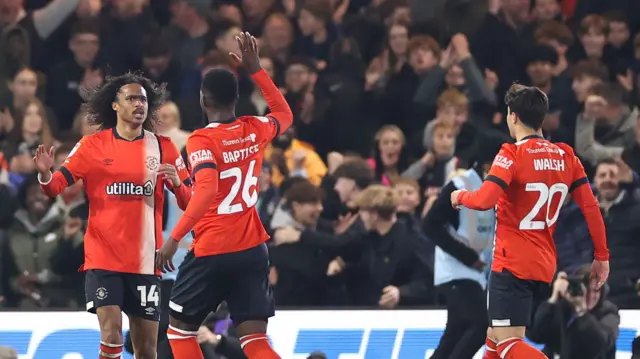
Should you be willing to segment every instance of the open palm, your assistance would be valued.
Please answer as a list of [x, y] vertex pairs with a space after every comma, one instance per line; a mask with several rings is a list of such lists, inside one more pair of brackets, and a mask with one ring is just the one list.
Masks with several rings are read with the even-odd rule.
[[43, 173], [50, 171], [54, 164], [54, 160], [55, 150], [53, 146], [48, 150], [43, 146], [45, 145], [40, 145], [36, 150], [35, 156], [33, 158], [36, 168], [38, 172]]

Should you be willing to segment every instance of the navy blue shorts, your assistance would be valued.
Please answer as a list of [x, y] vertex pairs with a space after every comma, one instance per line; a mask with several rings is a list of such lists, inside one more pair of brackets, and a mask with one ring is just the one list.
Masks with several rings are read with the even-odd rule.
[[517, 277], [507, 270], [500, 272], [496, 272], [492, 271], [490, 274], [488, 288], [488, 306], [489, 322], [491, 327], [527, 327], [531, 324], [535, 311], [540, 304], [548, 299], [551, 293], [551, 288], [549, 284], [543, 282], [531, 280], [524, 280]]
[[105, 306], [116, 305], [120, 307], [122, 311], [131, 316], [135, 316], [154, 321], [159, 321], [160, 291], [160, 280], [158, 276], [152, 275], [125, 273], [96, 269], [91, 270], [87, 270], [85, 276], [85, 284], [86, 306], [87, 311], [95, 314], [97, 308]]
[[215, 311], [222, 302], [226, 300], [230, 313], [231, 318], [236, 325], [249, 320], [266, 321], [275, 314], [275, 304], [268, 278], [269, 274], [269, 256], [266, 244], [262, 244], [243, 251], [210, 256], [196, 257], [192, 250], [188, 253], [179, 268], [178, 274], [173, 289], [169, 305], [172, 317], [189, 324], [200, 324], [210, 312]]

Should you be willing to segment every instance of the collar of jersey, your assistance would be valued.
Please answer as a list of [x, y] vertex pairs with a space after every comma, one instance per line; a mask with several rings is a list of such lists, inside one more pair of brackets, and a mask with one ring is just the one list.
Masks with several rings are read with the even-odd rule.
[[538, 135], [531, 135], [527, 136], [523, 138], [519, 141], [518, 142], [524, 141], [530, 139], [544, 139], [544, 138]]
[[119, 135], [115, 127], [113, 127], [112, 130], [113, 134], [116, 139], [123, 140], [128, 142], [132, 142], [134, 141], [143, 139], [145, 134], [143, 130], [140, 136], [137, 137], [132, 140], [130, 140], [126, 139]]
[[231, 117], [230, 119], [219, 121], [212, 122], [207, 125], [206, 128], [214, 128], [220, 125], [226, 124], [230, 124], [236, 121], [237, 118], [235, 117]]

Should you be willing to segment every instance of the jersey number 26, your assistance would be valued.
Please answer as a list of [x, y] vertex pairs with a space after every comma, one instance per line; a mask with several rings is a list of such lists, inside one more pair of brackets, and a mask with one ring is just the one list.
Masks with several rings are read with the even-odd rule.
[[253, 175], [256, 162], [256, 160], [251, 160], [245, 175], [240, 167], [232, 167], [219, 173], [219, 179], [235, 178], [229, 192], [219, 205], [217, 211], [219, 215], [238, 213], [244, 211], [243, 203], [232, 203], [236, 198], [239, 192], [241, 191], [242, 202], [244, 202], [247, 209], [257, 204], [258, 196], [256, 189], [258, 178]]
[[[545, 183], [527, 183], [524, 189], [528, 192], [538, 192], [539, 194], [538, 199], [531, 210], [521, 221], [519, 227], [520, 230], [542, 230], [551, 226], [557, 221], [560, 210], [568, 194], [569, 190], [568, 186], [563, 183], [557, 183], [548, 187]], [[546, 208], [544, 221], [538, 221], [534, 220], [545, 206]], [[555, 194], [560, 194], [560, 200], [556, 208], [552, 208], [553, 198]], [[553, 216], [549, 217], [552, 212]]]

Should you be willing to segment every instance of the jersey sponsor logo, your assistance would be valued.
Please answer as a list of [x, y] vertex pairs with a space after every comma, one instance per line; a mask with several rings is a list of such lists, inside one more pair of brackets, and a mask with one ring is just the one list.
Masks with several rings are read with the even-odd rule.
[[192, 169], [202, 162], [207, 161], [213, 161], [213, 155], [211, 151], [207, 149], [201, 149], [190, 153], [189, 158], [190, 164], [191, 162], [191, 167]]
[[233, 163], [241, 161], [249, 157], [254, 154], [258, 153], [260, 149], [260, 145], [254, 145], [249, 147], [238, 150], [223, 152], [222, 154], [224, 163]]
[[546, 153], [550, 153], [564, 155], [565, 152], [559, 148], [553, 147], [546, 144], [544, 144], [544, 147], [539, 148], [535, 149], [529, 148], [526, 149], [527, 153], [532, 154]]
[[547, 170], [554, 171], [565, 171], [565, 161], [563, 160], [551, 159], [545, 158], [543, 159], [534, 159], [534, 167], [536, 171], [543, 171]]
[[244, 138], [238, 138], [230, 140], [222, 140], [223, 147], [224, 146], [228, 146], [240, 144], [251, 141], [249, 142], [255, 143], [257, 137], [255, 133], [251, 133], [251, 134]]
[[494, 160], [493, 165], [499, 167], [503, 168], [508, 170], [513, 164], [513, 160], [511, 160], [506, 157], [501, 155], [497, 155]]
[[106, 186], [106, 191], [107, 195], [130, 196], [153, 196], [154, 188], [153, 182], [149, 180], [142, 185], [131, 182], [115, 182], [111, 184]]
[[176, 160], [175, 162], [175, 166], [177, 170], [177, 171], [181, 171], [185, 169], [185, 167], [186, 167], [183, 159], [180, 155]]

